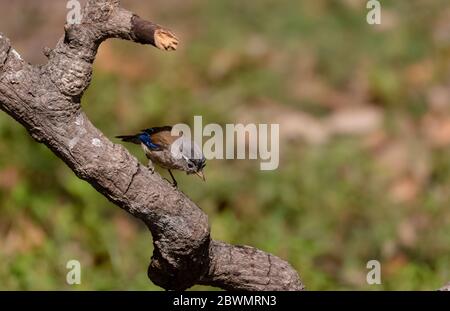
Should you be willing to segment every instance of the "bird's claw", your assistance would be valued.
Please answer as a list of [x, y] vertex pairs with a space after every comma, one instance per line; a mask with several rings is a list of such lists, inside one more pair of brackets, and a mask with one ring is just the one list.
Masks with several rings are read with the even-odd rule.
[[170, 169], [168, 169], [168, 171], [172, 179], [172, 187], [176, 189], [177, 187], [177, 182], [172, 173]]

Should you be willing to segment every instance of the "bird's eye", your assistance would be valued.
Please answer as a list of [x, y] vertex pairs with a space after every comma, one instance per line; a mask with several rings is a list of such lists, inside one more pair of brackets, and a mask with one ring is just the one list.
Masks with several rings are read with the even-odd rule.
[[192, 169], [194, 166], [192, 162], [189, 162], [188, 164], [188, 168]]

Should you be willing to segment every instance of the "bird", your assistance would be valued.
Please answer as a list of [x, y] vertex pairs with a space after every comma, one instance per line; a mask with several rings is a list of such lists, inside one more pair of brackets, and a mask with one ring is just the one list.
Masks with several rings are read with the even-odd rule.
[[198, 176], [204, 181], [206, 181], [204, 173], [204, 169], [206, 165], [206, 160], [199, 145], [182, 134], [178, 135], [172, 135], [172, 126], [162, 126], [160, 127], [153, 127], [145, 129], [138, 133], [133, 135], [120, 135], [115, 137], [123, 141], [136, 144], [140, 144], [146, 156], [149, 160], [148, 165], [149, 170], [153, 173], [154, 169], [153, 162], [165, 169], [167, 169], [172, 179], [172, 185], [177, 188], [177, 182], [171, 170], [175, 169], [183, 171], [189, 175], [194, 174]]

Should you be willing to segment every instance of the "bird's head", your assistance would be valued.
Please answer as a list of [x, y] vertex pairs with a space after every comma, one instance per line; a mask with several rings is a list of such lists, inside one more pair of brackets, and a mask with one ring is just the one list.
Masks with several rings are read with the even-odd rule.
[[206, 179], [203, 170], [204, 169], [206, 165], [206, 161], [204, 157], [201, 159], [187, 159], [186, 162], [186, 170], [187, 174], [194, 174], [198, 176], [204, 181], [206, 181]]
[[198, 176], [205, 181], [205, 176], [203, 171], [206, 165], [206, 160], [202, 152], [200, 147], [194, 142], [182, 136], [180, 139], [175, 142], [172, 151], [174, 155], [180, 158], [181, 162], [182, 170], [186, 172], [189, 175], [194, 174]]

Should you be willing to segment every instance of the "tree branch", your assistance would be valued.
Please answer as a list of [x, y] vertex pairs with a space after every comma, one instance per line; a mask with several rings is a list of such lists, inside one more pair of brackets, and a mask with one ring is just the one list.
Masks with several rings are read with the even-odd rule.
[[46, 145], [73, 170], [78, 177], [88, 182], [109, 200], [126, 211], [145, 222], [153, 236], [154, 252], [148, 270], [148, 276], [156, 284], [166, 289], [184, 290], [196, 284], [212, 285], [227, 289], [256, 290], [302, 290], [303, 286], [296, 271], [286, 262], [274, 256], [247, 246], [234, 246], [211, 240], [207, 215], [181, 192], [173, 187], [156, 173], [152, 174], [121, 146], [113, 143], [95, 127], [81, 110], [81, 97], [91, 82], [92, 66], [100, 43], [109, 38], [120, 38], [140, 43], [153, 45], [162, 50], [175, 50], [179, 41], [170, 31], [121, 8], [118, 0], [89, 0], [84, 10], [81, 25], [65, 25], [65, 34], [53, 50], [47, 48], [44, 52], [50, 60], [43, 66], [28, 65], [11, 46], [7, 38], [0, 36], [0, 108], [23, 125], [34, 139]]

